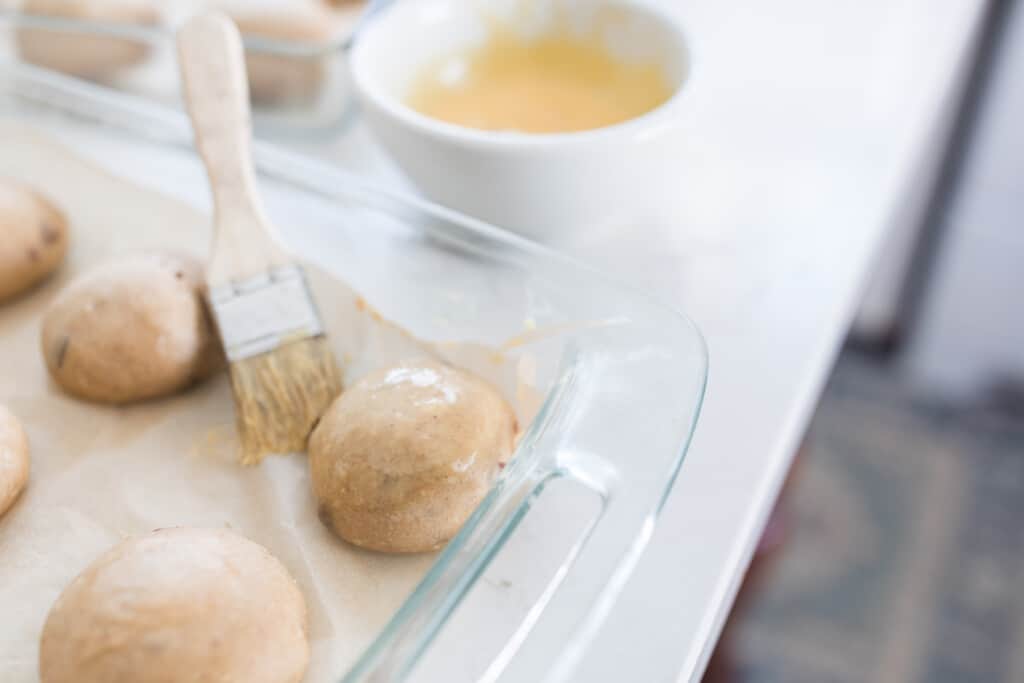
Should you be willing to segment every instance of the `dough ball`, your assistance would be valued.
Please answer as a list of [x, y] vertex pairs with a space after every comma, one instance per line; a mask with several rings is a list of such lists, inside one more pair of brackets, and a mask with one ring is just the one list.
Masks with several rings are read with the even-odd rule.
[[165, 252], [143, 252], [99, 267], [73, 281], [52, 303], [43, 320], [42, 349], [51, 377], [70, 394], [93, 401], [119, 404], [172, 394], [211, 374], [221, 364], [223, 355], [202, 299], [202, 274], [199, 262], [185, 255]]
[[[77, 32], [32, 28], [17, 28], [16, 42], [19, 53], [25, 61], [74, 76], [93, 79], [108, 77], [119, 69], [139, 63], [147, 57], [151, 47], [145, 42], [107, 36], [92, 36]], [[107, 23], [150, 25], [158, 23], [160, 17], [152, 0], [23, 0], [22, 11], [30, 14]]]
[[[307, 102], [319, 93], [326, 75], [328, 56], [319, 57], [311, 56], [293, 57], [261, 53], [251, 49], [245, 54], [251, 100], [261, 104], [281, 104], [291, 102]], [[233, 17], [242, 35], [294, 43], [303, 43], [313, 47], [329, 43], [333, 33], [333, 22], [330, 13], [315, 8], [237, 14]]]
[[229, 683], [296, 683], [301, 680], [309, 660], [306, 608], [302, 594], [287, 570], [263, 547], [229, 531], [218, 529], [172, 528], [125, 540], [101, 556], [67, 586], [52, 607], [42, 630], [39, 667], [41, 683], [170, 683], [181, 681]]
[[16, 417], [4, 406], [0, 404], [0, 518], [11, 507], [26, 485], [30, 469], [29, 446], [25, 432]]
[[371, 374], [348, 389], [327, 410], [311, 437], [309, 452], [312, 483], [322, 521], [342, 538], [358, 546], [386, 552], [420, 552], [438, 549], [456, 533], [488, 491], [499, 467], [512, 453], [517, 426], [513, 410], [494, 388], [476, 376], [437, 362], [409, 362]]
[[0, 178], [0, 274], [0, 301], [10, 298], [36, 284], [55, 270], [63, 260], [67, 249], [67, 221], [62, 212], [40, 194], [24, 184], [11, 180]]

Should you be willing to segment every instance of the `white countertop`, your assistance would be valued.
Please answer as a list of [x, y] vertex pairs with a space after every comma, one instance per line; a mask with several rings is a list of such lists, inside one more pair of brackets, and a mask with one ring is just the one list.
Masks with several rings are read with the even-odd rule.
[[[689, 314], [706, 334], [712, 363], [707, 399], [692, 447], [647, 553], [600, 638], [598, 648], [622, 651], [622, 670], [579, 671], [579, 680], [698, 680], [855, 311], [875, 254], [912, 191], [947, 116], [984, 6], [979, 0], [871, 0], [828, 2], [781, 0], [771, 3], [694, 0], [677, 6], [694, 44], [696, 68], [681, 168], [665, 175], [648, 216], [560, 241], [556, 246], [655, 293]], [[392, 177], [359, 129], [341, 142], [335, 158], [380, 180]]]

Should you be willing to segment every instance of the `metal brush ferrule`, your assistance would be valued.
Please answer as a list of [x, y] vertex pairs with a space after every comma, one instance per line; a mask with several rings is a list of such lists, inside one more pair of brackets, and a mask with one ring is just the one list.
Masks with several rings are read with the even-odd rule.
[[310, 338], [323, 333], [323, 327], [302, 269], [294, 264], [272, 269], [265, 273], [246, 279], [211, 288], [208, 297], [228, 360], [232, 362], [270, 351], [287, 342]]

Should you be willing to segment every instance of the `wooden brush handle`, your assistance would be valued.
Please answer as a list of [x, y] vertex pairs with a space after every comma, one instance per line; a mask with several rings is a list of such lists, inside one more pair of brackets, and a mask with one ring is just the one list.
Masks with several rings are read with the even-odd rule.
[[193, 125], [196, 144], [204, 162], [212, 188], [215, 209], [214, 242], [207, 274], [209, 285], [214, 286], [258, 274], [289, 260], [272, 238], [270, 225], [257, 195], [250, 150], [251, 126], [243, 45], [238, 30], [231, 20], [220, 12], [210, 12], [193, 17], [177, 32], [177, 46], [187, 108]]

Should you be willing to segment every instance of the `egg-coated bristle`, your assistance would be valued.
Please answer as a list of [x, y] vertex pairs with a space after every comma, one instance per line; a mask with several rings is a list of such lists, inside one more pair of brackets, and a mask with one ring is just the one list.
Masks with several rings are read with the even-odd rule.
[[305, 450], [309, 434], [322, 414], [342, 390], [341, 375], [325, 335], [320, 335], [302, 340], [286, 343], [271, 351], [232, 362], [229, 368], [235, 403], [237, 424], [242, 446], [241, 463], [247, 465], [257, 464], [268, 454], [301, 452]]

